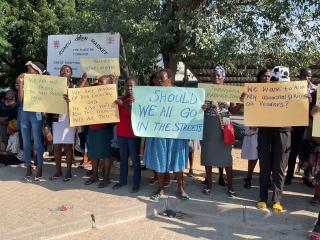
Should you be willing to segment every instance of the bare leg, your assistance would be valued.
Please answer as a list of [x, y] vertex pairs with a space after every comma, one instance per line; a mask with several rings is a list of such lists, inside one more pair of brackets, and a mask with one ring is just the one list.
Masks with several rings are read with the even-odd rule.
[[95, 157], [92, 159], [92, 173], [93, 173], [91, 177], [91, 179], [96, 180], [98, 180], [98, 175], [99, 159]]
[[251, 179], [250, 180], [252, 179], [253, 172], [258, 160], [249, 160], [248, 162], [248, 166], [247, 179]]
[[104, 175], [103, 180], [105, 183], [109, 183], [110, 181], [110, 174], [111, 170], [112, 160], [111, 158], [105, 158], [104, 161]]
[[64, 148], [66, 154], [67, 170], [65, 177], [65, 179], [71, 178], [72, 177], [71, 170], [72, 166], [72, 162], [74, 157], [73, 144], [66, 144], [65, 143]]
[[225, 168], [227, 177], [227, 186], [229, 191], [233, 191], [233, 184], [232, 180], [233, 181], [232, 166], [227, 167]]
[[174, 173], [177, 180], [178, 186], [178, 193], [179, 193], [181, 197], [188, 197], [188, 194], [185, 192], [183, 184], [183, 172], [178, 172]]
[[54, 151], [55, 165], [56, 169], [55, 174], [50, 178], [52, 179], [58, 177], [60, 177], [62, 174], [61, 162], [62, 152], [62, 144], [55, 144], [53, 145]]
[[189, 162], [190, 166], [188, 176], [191, 177], [193, 176], [193, 169], [194, 155], [194, 151], [190, 152], [189, 153]]
[[207, 183], [207, 189], [212, 189], [212, 166], [205, 166], [206, 175]]

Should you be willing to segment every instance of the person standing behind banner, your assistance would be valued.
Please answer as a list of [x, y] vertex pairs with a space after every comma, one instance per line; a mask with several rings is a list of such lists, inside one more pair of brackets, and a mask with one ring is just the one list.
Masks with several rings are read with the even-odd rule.
[[[294, 172], [296, 161], [297, 156], [299, 156], [299, 164], [300, 166], [307, 162], [309, 155], [311, 151], [311, 146], [310, 141], [304, 138], [304, 134], [306, 130], [306, 126], [298, 126], [292, 127], [291, 136], [291, 148], [288, 161], [288, 167], [285, 180], [285, 185], [290, 185], [294, 177]], [[311, 94], [316, 91], [317, 88], [318, 87], [311, 82], [312, 74], [311, 69], [301, 69], [300, 74], [300, 80], [307, 80], [308, 84], [308, 93]], [[304, 184], [310, 187], [313, 187], [312, 183], [309, 179], [312, 170], [307, 168], [304, 171], [303, 184]]]
[[[88, 129], [88, 137], [87, 141], [88, 145], [88, 156], [92, 163], [92, 175], [85, 183], [85, 185], [89, 185], [94, 183], [99, 180], [98, 176], [98, 172], [99, 164], [100, 159], [103, 159], [104, 163], [104, 169], [103, 180], [99, 183], [98, 188], [104, 188], [110, 184], [110, 173], [112, 161], [111, 156], [111, 143], [113, 136], [113, 124], [107, 123], [109, 124], [98, 124], [90, 125]], [[115, 83], [115, 77], [111, 75], [104, 75], [98, 78], [98, 85], [102, 85], [111, 84]], [[84, 74], [82, 80], [81, 86], [88, 86], [88, 81], [87, 76], [88, 75]]]
[[[53, 126], [52, 124], [53, 131], [53, 137], [54, 155], [56, 166], [56, 171], [54, 175], [49, 180], [56, 180], [62, 176], [61, 160], [62, 154], [62, 147], [66, 155], [67, 169], [63, 182], [70, 181], [72, 177], [71, 171], [73, 158], [74, 157], [73, 146], [75, 138], [75, 134], [76, 128], [74, 127], [70, 127], [70, 122], [68, 114], [62, 114], [56, 115], [53, 119]], [[71, 80], [72, 74], [72, 70], [71, 66], [67, 65], [63, 65], [60, 70], [60, 77], [67, 77], [67, 83], [69, 88], [75, 87]]]
[[[251, 188], [251, 184], [253, 172], [258, 160], [258, 128], [254, 127], [245, 127], [245, 131], [244, 136], [242, 147], [241, 156], [242, 159], [247, 159], [248, 161], [248, 168], [247, 177], [243, 180], [245, 181], [244, 186], [244, 187], [249, 189]], [[267, 69], [263, 69], [258, 73], [257, 78], [257, 82], [260, 83], [266, 83], [270, 82], [271, 74], [271, 70]]]
[[[43, 153], [44, 151], [42, 139], [42, 135], [43, 117], [41, 112], [27, 112], [22, 109], [20, 113], [20, 123], [19, 123], [22, 135], [23, 143], [23, 158], [25, 162], [27, 170], [26, 174], [24, 178], [25, 181], [32, 181], [31, 153], [31, 132], [34, 141], [35, 149], [37, 153], [36, 158], [37, 164], [36, 175], [33, 181], [41, 181], [42, 177]], [[48, 75], [48, 73], [45, 69], [44, 65], [39, 62], [35, 62], [29, 61], [25, 64], [28, 69], [27, 74], [33, 74]], [[24, 73], [18, 77], [19, 89], [19, 101], [23, 106], [23, 91]]]
[[[206, 186], [203, 190], [203, 194], [210, 194], [212, 187], [212, 167], [215, 166], [222, 169], [222, 171], [225, 167], [227, 176], [228, 195], [231, 197], [237, 196], [236, 195], [233, 189], [232, 178], [232, 157], [231, 153], [232, 149], [232, 145], [224, 143], [224, 138], [221, 130], [222, 128], [221, 121], [230, 121], [230, 113], [234, 114], [239, 111], [243, 104], [231, 104], [224, 102], [205, 101], [207, 102], [202, 106], [205, 111], [203, 135], [203, 140], [200, 141], [201, 145], [201, 165], [205, 165], [206, 177]], [[212, 84], [223, 84], [225, 77], [225, 69], [221, 66], [216, 66], [212, 71]]]
[[[184, 188], [183, 183], [183, 170], [188, 167], [188, 157], [189, 151], [188, 144], [188, 140], [184, 139], [156, 138], [147, 138], [144, 155], [146, 166], [149, 169], [155, 170], [157, 173], [159, 184], [159, 188], [151, 198], [153, 200], [158, 200], [165, 195], [164, 191], [165, 181], [165, 173], [172, 171], [174, 172], [178, 185], [178, 193], [182, 200], [188, 200], [189, 197]], [[158, 74], [160, 82], [160, 86], [165, 87], [169, 87], [173, 86], [173, 76], [170, 70], [164, 69], [160, 70]], [[135, 96], [138, 97], [144, 97], [142, 96]]]
[[[282, 212], [283, 208], [281, 204], [281, 198], [284, 182], [284, 176], [287, 165], [290, 148], [290, 127], [259, 127], [258, 138], [258, 153], [260, 169], [260, 173], [259, 177], [260, 181], [260, 200], [257, 204], [257, 208], [263, 210], [267, 210], [268, 192], [268, 183], [271, 172], [272, 174], [272, 183], [274, 187], [272, 200], [273, 202], [272, 210], [276, 212]], [[290, 82], [289, 69], [286, 67], [278, 66], [273, 68], [271, 74], [271, 82]]]
[[116, 100], [119, 108], [120, 122], [116, 126], [117, 139], [120, 151], [120, 182], [114, 185], [112, 189], [117, 189], [127, 184], [128, 170], [128, 162], [129, 154], [133, 164], [133, 181], [132, 194], [139, 191], [141, 175], [141, 166], [139, 153], [140, 147], [140, 143], [141, 139], [135, 136], [133, 132], [131, 120], [131, 110], [133, 99], [133, 88], [137, 83], [137, 79], [129, 78], [126, 82], [126, 92], [125, 96]]

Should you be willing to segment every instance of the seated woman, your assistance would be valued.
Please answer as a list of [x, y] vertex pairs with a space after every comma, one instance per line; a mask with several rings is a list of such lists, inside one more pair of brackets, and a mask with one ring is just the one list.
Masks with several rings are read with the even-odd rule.
[[8, 125], [7, 130], [8, 134], [10, 135], [8, 140], [8, 144], [5, 152], [0, 152], [0, 163], [6, 165], [14, 165], [18, 164], [23, 163], [22, 159], [23, 155], [23, 152], [20, 147], [19, 134], [17, 131], [16, 122], [16, 120], [11, 120]]
[[0, 137], [5, 147], [6, 147], [8, 143], [8, 139], [7, 126], [9, 122], [13, 119], [17, 119], [18, 106], [15, 100], [15, 93], [10, 90], [6, 92], [4, 100], [0, 105]]

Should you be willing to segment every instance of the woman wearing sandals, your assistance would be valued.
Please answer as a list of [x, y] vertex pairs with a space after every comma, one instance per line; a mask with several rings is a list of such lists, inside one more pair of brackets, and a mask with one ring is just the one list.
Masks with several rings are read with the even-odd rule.
[[[88, 156], [92, 163], [92, 167], [93, 173], [91, 177], [85, 183], [85, 185], [89, 185], [94, 183], [99, 180], [98, 174], [99, 162], [102, 158], [104, 162], [104, 167], [103, 180], [99, 183], [98, 188], [104, 188], [110, 184], [110, 173], [112, 161], [111, 156], [111, 143], [113, 136], [113, 124], [95, 124], [89, 126], [88, 133]], [[114, 83], [115, 79], [113, 75], [104, 75], [98, 78], [98, 85], [103, 85], [110, 84]], [[88, 75], [84, 74], [81, 86], [88, 86], [88, 81], [87, 76]]]
[[127, 184], [128, 172], [128, 163], [129, 153], [133, 164], [133, 181], [132, 194], [139, 191], [141, 175], [141, 167], [139, 151], [140, 151], [140, 138], [135, 136], [133, 132], [131, 121], [131, 106], [133, 101], [133, 97], [132, 92], [134, 86], [137, 85], [137, 80], [130, 78], [126, 81], [126, 93], [124, 97], [118, 99], [116, 102], [118, 104], [119, 110], [120, 122], [116, 124], [117, 138], [120, 151], [120, 182], [115, 184], [112, 189], [117, 189]]
[[[42, 177], [43, 154], [44, 150], [42, 140], [42, 134], [43, 118], [42, 113], [38, 112], [29, 112], [21, 110], [20, 114], [20, 118], [19, 122], [22, 135], [23, 143], [23, 157], [27, 170], [26, 174], [24, 178], [25, 181], [32, 181], [32, 177], [31, 154], [31, 132], [34, 141], [35, 149], [37, 153], [36, 158], [37, 163], [36, 174], [34, 181], [41, 181]], [[28, 61], [26, 65], [28, 69], [27, 74], [34, 74], [47, 75], [48, 73], [45, 69], [44, 65], [40, 62], [36, 62]], [[24, 76], [23, 74], [18, 77], [18, 84], [19, 102], [23, 105], [23, 88]]]
[[[49, 180], [55, 180], [61, 177], [63, 173], [62, 172], [61, 163], [62, 151], [62, 147], [66, 154], [67, 170], [63, 181], [70, 181], [72, 177], [71, 170], [73, 158], [74, 156], [73, 151], [73, 147], [75, 136], [76, 127], [70, 127], [69, 120], [69, 116], [64, 114], [60, 115], [55, 115], [53, 123], [53, 137], [54, 155], [56, 166], [56, 171], [54, 175]], [[67, 77], [67, 83], [70, 88], [75, 87], [71, 80], [72, 70], [71, 66], [67, 65], [63, 65], [60, 70], [60, 77]]]
[[[244, 136], [242, 147], [241, 156], [242, 159], [247, 159], [248, 161], [248, 168], [247, 177], [243, 180], [245, 181], [244, 186], [244, 187], [249, 189], [251, 188], [251, 184], [253, 172], [258, 160], [258, 128], [249, 127], [245, 127], [245, 131]], [[265, 83], [270, 82], [271, 74], [271, 70], [267, 69], [264, 69], [260, 70], [257, 76], [257, 82], [260, 83]], [[271, 185], [271, 181], [270, 184], [268, 185]]]
[[[188, 144], [188, 140], [184, 139], [155, 138], [149, 138], [146, 142], [145, 151], [145, 159], [146, 167], [149, 169], [155, 170], [157, 173], [159, 184], [159, 188], [151, 198], [153, 200], [158, 200], [163, 197], [164, 197], [165, 173], [172, 171], [174, 172], [178, 185], [178, 193], [181, 198], [185, 200], [189, 199], [188, 195], [185, 191], [183, 184], [183, 171], [188, 165], [188, 157], [189, 151]], [[159, 75], [160, 86], [165, 87], [170, 87], [174, 85], [172, 81], [173, 76], [170, 70], [164, 69], [159, 72], [158, 77]]]
[[[220, 102], [207, 102], [202, 106], [205, 112], [203, 136], [203, 140], [200, 141], [201, 145], [201, 165], [205, 165], [206, 177], [206, 186], [203, 190], [203, 194], [210, 194], [212, 187], [212, 166], [216, 166], [220, 168], [226, 168], [227, 180], [228, 194], [230, 197], [234, 197], [235, 193], [233, 189], [232, 178], [232, 154], [231, 156], [232, 145], [228, 145], [224, 143], [221, 127], [222, 121], [230, 121], [230, 113], [233, 114], [239, 111], [243, 104], [232, 104]], [[216, 66], [212, 72], [212, 80], [213, 84], [223, 84], [225, 77], [225, 69], [221, 66]]]

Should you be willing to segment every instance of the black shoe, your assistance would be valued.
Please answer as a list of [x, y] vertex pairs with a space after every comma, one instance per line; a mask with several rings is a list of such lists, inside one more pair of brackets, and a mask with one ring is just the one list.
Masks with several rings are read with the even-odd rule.
[[226, 186], [226, 184], [223, 177], [220, 177], [219, 180], [219, 185], [222, 186]]
[[303, 184], [307, 185], [309, 187], [313, 187], [313, 185], [311, 181], [307, 178], [304, 177], [303, 180]]
[[247, 178], [244, 179], [245, 183], [244, 184], [244, 188], [251, 189], [251, 185], [252, 187], [251, 183], [251, 179]]
[[291, 185], [293, 177], [290, 177], [286, 176], [284, 184], [287, 185]]
[[137, 193], [139, 190], [139, 186], [133, 186], [131, 192], [132, 193]]

